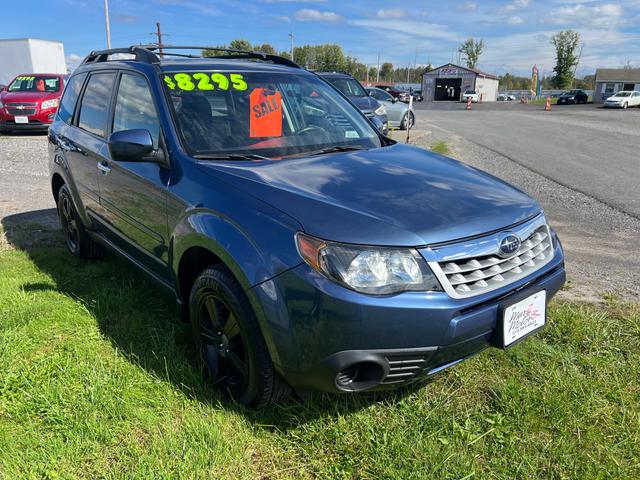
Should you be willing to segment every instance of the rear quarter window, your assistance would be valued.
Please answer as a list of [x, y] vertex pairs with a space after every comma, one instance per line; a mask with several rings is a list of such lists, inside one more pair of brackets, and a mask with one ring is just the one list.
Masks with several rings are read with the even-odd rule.
[[67, 82], [58, 111], [58, 116], [64, 123], [70, 123], [74, 113], [79, 94], [87, 74], [86, 73], [74, 76]]

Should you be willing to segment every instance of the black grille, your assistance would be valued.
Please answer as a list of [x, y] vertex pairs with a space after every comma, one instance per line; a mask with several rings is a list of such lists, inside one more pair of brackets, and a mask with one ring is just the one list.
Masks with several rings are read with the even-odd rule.
[[24, 109], [12, 108], [7, 107], [7, 111], [9, 115], [16, 116], [26, 116], [33, 115], [37, 112], [35, 108]]
[[30, 102], [6, 102], [5, 106], [9, 115], [18, 116], [25, 116], [34, 115], [36, 112], [36, 103]]
[[416, 355], [394, 356], [386, 356], [389, 366], [389, 372], [382, 382], [382, 384], [387, 384], [404, 383], [410, 381], [419, 374], [423, 372], [426, 367], [427, 356]]

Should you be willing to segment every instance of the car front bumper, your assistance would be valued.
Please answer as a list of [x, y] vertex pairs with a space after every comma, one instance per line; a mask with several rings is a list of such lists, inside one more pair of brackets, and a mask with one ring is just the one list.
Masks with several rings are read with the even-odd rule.
[[6, 109], [0, 109], [0, 130], [42, 131], [47, 130], [52, 123], [55, 116], [55, 110], [48, 110], [38, 111], [35, 115], [27, 115], [28, 123], [16, 123], [14, 115], [10, 115], [6, 113]]
[[[296, 389], [314, 389], [334, 392], [388, 389], [422, 379], [459, 362], [493, 344], [499, 345], [497, 329], [501, 309], [504, 305], [546, 289], [547, 301], [561, 288], [566, 278], [562, 248], [558, 240], [552, 261], [529, 276], [495, 291], [469, 298], [455, 299], [442, 292], [407, 292], [397, 295], [376, 297], [351, 291], [327, 279], [303, 263], [252, 289], [262, 306], [268, 326], [270, 349], [278, 372]], [[351, 382], [341, 383], [348, 375], [353, 377]]]

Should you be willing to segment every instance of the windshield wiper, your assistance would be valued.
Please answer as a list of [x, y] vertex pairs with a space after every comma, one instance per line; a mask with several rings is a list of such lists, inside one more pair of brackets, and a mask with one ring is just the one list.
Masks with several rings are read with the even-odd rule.
[[332, 153], [363, 150], [363, 147], [351, 146], [335, 146], [331, 147], [308, 153], [309, 156], [327, 154]]
[[196, 154], [192, 157], [201, 160], [229, 160], [233, 161], [252, 160], [268, 160], [270, 158], [256, 154]]

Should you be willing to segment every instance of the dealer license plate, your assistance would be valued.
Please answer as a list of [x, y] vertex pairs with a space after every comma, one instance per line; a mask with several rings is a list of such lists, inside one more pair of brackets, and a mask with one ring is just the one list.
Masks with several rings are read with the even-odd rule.
[[28, 124], [29, 122], [28, 117], [26, 116], [15, 116], [15, 123], [18, 124]]
[[503, 320], [503, 332], [504, 346], [506, 347], [510, 345], [534, 331], [540, 328], [545, 324], [546, 318], [546, 291], [542, 290], [504, 309]]

